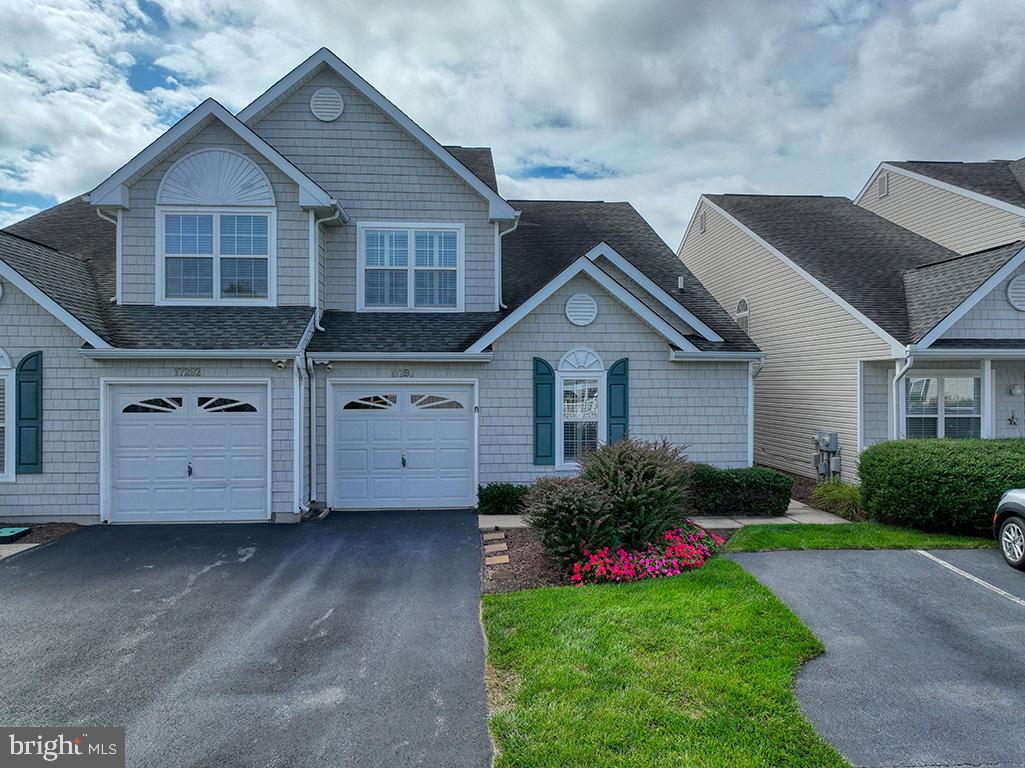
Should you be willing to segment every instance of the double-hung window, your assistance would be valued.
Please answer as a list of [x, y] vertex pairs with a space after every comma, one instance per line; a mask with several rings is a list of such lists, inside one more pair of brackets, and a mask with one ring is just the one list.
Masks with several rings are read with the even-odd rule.
[[360, 223], [358, 227], [359, 251], [357, 282], [359, 310], [428, 311], [461, 310], [463, 305], [463, 225], [396, 225]]
[[981, 377], [973, 375], [916, 375], [910, 374], [906, 377], [904, 388], [905, 438], [977, 438], [981, 436], [982, 409], [982, 392]]
[[270, 212], [232, 211], [165, 211], [161, 211], [162, 263], [161, 274], [162, 292], [158, 298], [167, 303], [271, 303], [273, 282], [273, 225]]
[[561, 388], [562, 463], [575, 463], [586, 453], [596, 450], [598, 446], [600, 421], [599, 394], [599, 378], [595, 376], [578, 378], [563, 378]]

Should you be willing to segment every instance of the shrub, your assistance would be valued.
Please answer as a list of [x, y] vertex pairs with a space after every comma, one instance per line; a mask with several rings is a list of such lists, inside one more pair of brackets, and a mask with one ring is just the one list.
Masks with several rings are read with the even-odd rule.
[[785, 514], [788, 508], [794, 483], [793, 478], [771, 469], [756, 467], [733, 469], [719, 469], [705, 464], [696, 464], [691, 475], [690, 490], [690, 507], [692, 515], [717, 516], [777, 516]]
[[723, 539], [697, 526], [688, 525], [665, 532], [660, 541], [641, 550], [620, 550], [613, 552], [607, 547], [593, 553], [585, 551], [583, 560], [573, 563], [570, 580], [575, 584], [633, 581], [654, 578], [673, 576], [698, 567], [723, 543]]
[[866, 519], [861, 507], [860, 491], [857, 486], [844, 482], [840, 478], [821, 482], [814, 486], [810, 494], [811, 499], [818, 508], [852, 521], [860, 521]]
[[1025, 487], [1025, 440], [986, 440], [916, 439], [886, 442], [872, 446], [862, 453], [859, 465], [863, 509], [871, 519], [931, 531], [988, 532], [1000, 496], [1008, 489]]
[[606, 547], [613, 551], [623, 548], [640, 549], [657, 540], [667, 531], [684, 523], [689, 467], [682, 449], [665, 442], [654, 443], [626, 439], [604, 446], [582, 458], [580, 475], [576, 478], [548, 478], [537, 481], [528, 494], [525, 503], [527, 521], [537, 531], [548, 551], [565, 562], [577, 560], [585, 550], [593, 552]]
[[484, 515], [515, 515], [522, 514], [524, 498], [529, 490], [529, 486], [512, 483], [493, 482], [478, 487], [478, 513]]

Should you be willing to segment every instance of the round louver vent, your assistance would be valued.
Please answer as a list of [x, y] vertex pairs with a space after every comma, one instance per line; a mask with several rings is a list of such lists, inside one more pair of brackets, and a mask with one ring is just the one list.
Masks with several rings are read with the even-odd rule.
[[311, 112], [321, 121], [328, 122], [336, 120], [343, 113], [344, 103], [341, 95], [337, 90], [330, 88], [319, 88], [312, 96], [310, 102]]
[[1025, 275], [1019, 275], [1011, 280], [1008, 285], [1007, 292], [1008, 300], [1013, 307], [1020, 311], [1025, 311]]
[[568, 299], [565, 310], [567, 318], [575, 325], [580, 326], [584, 326], [588, 325], [594, 321], [597, 315], [598, 309], [595, 299], [591, 296], [587, 294], [575, 294]]

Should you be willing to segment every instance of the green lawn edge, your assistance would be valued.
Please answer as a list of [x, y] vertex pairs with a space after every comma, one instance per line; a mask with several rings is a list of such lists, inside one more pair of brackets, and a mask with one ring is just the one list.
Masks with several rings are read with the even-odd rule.
[[868, 522], [840, 524], [799, 524], [781, 525], [769, 524], [745, 526], [732, 535], [723, 548], [724, 552], [756, 552], [790, 550], [819, 550], [842, 549], [870, 550], [887, 549], [979, 549], [996, 547], [995, 541], [987, 538], [926, 533], [910, 529]]
[[487, 642], [487, 680], [491, 712], [488, 723], [496, 749], [495, 768], [537, 768], [584, 765], [595, 768], [759, 766], [847, 766], [842, 757], [818, 735], [801, 714], [792, 688], [799, 666], [823, 651], [822, 643], [773, 594], [734, 562], [715, 556], [697, 570], [680, 576], [631, 584], [537, 589], [482, 597], [482, 621]]

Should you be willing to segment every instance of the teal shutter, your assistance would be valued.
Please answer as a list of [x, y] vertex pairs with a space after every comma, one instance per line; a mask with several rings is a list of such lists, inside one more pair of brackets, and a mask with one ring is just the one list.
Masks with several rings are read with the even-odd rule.
[[622, 358], [614, 363], [609, 369], [607, 376], [608, 404], [608, 442], [613, 443], [623, 439], [628, 434], [628, 358]]
[[20, 474], [42, 474], [42, 383], [43, 371], [41, 350], [25, 356], [18, 365], [16, 373], [16, 472]]
[[539, 358], [533, 359], [534, 438], [534, 465], [555, 465], [555, 374], [549, 363]]

